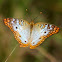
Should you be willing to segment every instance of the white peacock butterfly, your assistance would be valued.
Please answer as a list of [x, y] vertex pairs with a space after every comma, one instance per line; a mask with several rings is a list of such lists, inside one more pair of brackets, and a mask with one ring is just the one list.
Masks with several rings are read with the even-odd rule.
[[19, 42], [20, 46], [21, 47], [25, 47], [30, 46], [31, 49], [33, 49], [40, 45], [46, 38], [58, 32], [59, 30], [60, 29], [56, 26], [51, 24], [42, 24], [41, 22], [34, 24], [34, 22], [29, 23], [26, 21], [21, 19], [21, 20], [16, 19], [12, 18], [6, 18], [8, 19], [4, 19], [5, 26], [6, 24], [11, 30], [14, 34], [15, 39]]

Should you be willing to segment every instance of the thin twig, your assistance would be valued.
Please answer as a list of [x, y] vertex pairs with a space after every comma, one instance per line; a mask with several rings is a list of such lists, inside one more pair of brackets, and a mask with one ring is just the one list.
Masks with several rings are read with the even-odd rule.
[[9, 58], [12, 54], [18, 45], [18, 43], [11, 52], [5, 61], [6, 62], [7, 62]]

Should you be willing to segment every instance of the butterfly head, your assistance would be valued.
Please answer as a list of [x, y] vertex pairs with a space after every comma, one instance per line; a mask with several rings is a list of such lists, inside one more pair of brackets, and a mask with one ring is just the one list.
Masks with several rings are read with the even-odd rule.
[[34, 23], [32, 20], [30, 23], [30, 27], [32, 30]]

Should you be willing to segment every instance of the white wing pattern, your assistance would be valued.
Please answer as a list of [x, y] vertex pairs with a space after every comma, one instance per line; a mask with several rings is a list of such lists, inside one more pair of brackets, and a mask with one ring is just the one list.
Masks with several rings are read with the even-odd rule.
[[29, 46], [28, 45], [29, 40], [28, 42], [30, 35], [30, 26], [28, 22], [21, 19], [21, 20], [16, 19], [12, 18], [6, 18], [8, 19], [4, 19], [5, 26], [6, 24], [11, 30], [13, 32], [16, 39], [20, 44], [21, 47]]
[[21, 20], [16, 19], [12, 18], [6, 18], [8, 19], [4, 19], [5, 26], [6, 24], [11, 30], [14, 34], [16, 40], [19, 42], [21, 48], [22, 47], [30, 46], [31, 49], [34, 49], [35, 48], [42, 43], [45, 39], [53, 34], [58, 32], [59, 30], [59, 28], [57, 26], [49, 24], [45, 24], [39, 23], [34, 24], [33, 22], [29, 23], [26, 21], [21, 19]]
[[54, 34], [55, 32], [56, 34], [59, 30], [59, 28], [57, 26], [49, 24], [43, 24], [40, 22], [41, 23], [37, 23], [33, 25], [33, 27], [31, 37], [32, 41], [30, 47], [30, 48], [34, 48], [41, 44], [46, 38]]

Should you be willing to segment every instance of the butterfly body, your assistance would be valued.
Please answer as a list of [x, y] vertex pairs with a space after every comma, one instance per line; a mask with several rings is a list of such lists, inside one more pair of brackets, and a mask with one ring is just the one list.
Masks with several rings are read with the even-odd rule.
[[33, 49], [42, 43], [45, 39], [53, 34], [58, 32], [59, 30], [59, 28], [57, 26], [49, 24], [45, 24], [39, 23], [34, 24], [34, 22], [29, 23], [26, 21], [21, 19], [21, 20], [16, 19], [12, 18], [6, 18], [8, 19], [4, 19], [5, 26], [6, 24], [11, 30], [13, 32], [16, 39], [19, 43], [21, 48], [22, 47], [30, 46], [31, 49]]

